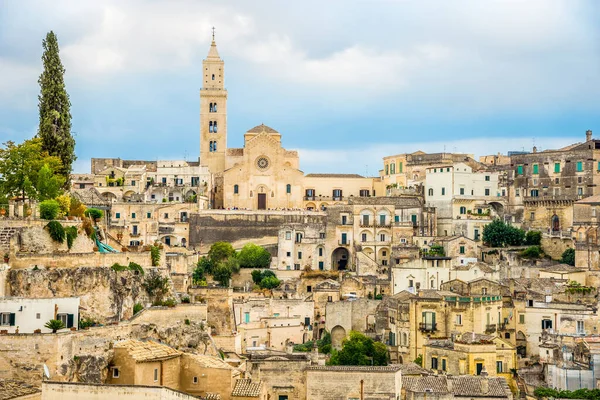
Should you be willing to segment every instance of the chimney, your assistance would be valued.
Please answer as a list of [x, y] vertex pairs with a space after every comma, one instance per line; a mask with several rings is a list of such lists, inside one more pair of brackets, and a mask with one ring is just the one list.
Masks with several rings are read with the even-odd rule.
[[592, 140], [592, 130], [587, 130], [586, 133], [586, 142]]
[[537, 153], [537, 147], [535, 146], [533, 146], [533, 153]]
[[480, 374], [482, 378], [481, 379], [481, 386], [482, 394], [488, 394], [489, 392], [489, 385], [488, 374], [484, 366]]

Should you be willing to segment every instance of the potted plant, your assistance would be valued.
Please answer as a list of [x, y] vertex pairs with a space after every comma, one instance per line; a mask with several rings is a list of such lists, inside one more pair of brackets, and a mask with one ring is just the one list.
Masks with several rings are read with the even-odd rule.
[[5, 216], [6, 213], [6, 209], [4, 208], [0, 208], [0, 216]]
[[4, 263], [8, 263], [9, 261], [9, 253], [5, 253], [3, 257], [4, 261]]

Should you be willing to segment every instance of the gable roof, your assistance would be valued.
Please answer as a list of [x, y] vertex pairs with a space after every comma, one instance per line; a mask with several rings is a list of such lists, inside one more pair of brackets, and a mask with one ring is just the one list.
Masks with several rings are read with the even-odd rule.
[[116, 349], [125, 349], [133, 360], [137, 362], [147, 362], [174, 358], [180, 356], [182, 353], [166, 345], [151, 341], [147, 341], [143, 342], [138, 340], [129, 339], [117, 342], [112, 346]]
[[262, 381], [252, 382], [252, 379], [238, 379], [235, 384], [234, 388], [232, 392], [232, 397], [259, 397], [261, 393], [262, 389]]

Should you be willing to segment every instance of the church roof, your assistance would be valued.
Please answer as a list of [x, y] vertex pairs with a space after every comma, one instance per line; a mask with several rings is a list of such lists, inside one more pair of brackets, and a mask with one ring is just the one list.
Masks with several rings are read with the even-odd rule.
[[220, 61], [220, 57], [216, 46], [216, 43], [213, 38], [213, 40], [207, 57], [207, 59], [213, 59], [211, 60], [219, 59]]
[[272, 128], [263, 124], [259, 125], [258, 125], [251, 129], [246, 132], [251, 133], [260, 133], [264, 131], [264, 132], [269, 133], [279, 133], [279, 132]]

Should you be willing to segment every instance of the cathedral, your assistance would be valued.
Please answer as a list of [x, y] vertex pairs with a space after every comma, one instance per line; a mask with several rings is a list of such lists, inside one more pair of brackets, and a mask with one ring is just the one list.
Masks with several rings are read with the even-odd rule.
[[287, 150], [282, 147], [281, 134], [273, 128], [262, 124], [249, 129], [244, 135], [244, 148], [227, 148], [227, 91], [224, 85], [225, 72], [224, 61], [220, 58], [214, 36], [208, 54], [203, 61], [203, 83], [200, 92], [200, 163], [208, 168], [212, 176], [211, 207], [218, 208], [262, 210], [285, 209], [300, 209], [319, 210], [335, 204], [344, 204], [352, 197], [366, 197], [375, 196], [378, 192], [383, 196], [383, 184], [379, 178], [371, 178], [353, 174], [304, 174], [299, 168], [299, 157], [297, 151]]

